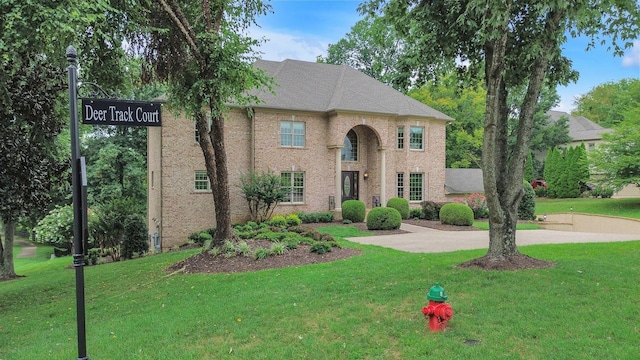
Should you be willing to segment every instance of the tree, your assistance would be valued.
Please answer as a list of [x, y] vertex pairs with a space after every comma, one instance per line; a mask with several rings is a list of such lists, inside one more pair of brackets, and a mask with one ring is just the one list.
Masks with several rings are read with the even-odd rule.
[[463, 86], [457, 80], [453, 72], [442, 76], [438, 82], [430, 82], [417, 89], [411, 90], [409, 96], [450, 116], [456, 120], [447, 125], [446, 140], [446, 168], [477, 168], [481, 167], [483, 127], [483, 118], [486, 92], [480, 82], [474, 85]]
[[614, 127], [612, 132], [603, 134], [603, 142], [594, 151], [590, 153], [592, 163], [600, 178], [599, 182], [613, 187], [619, 189], [628, 184], [634, 184], [640, 188], [640, 145], [640, 107], [636, 106], [630, 106], [627, 110], [623, 112], [624, 120]]
[[169, 82], [169, 103], [194, 118], [198, 132], [209, 136], [200, 136], [200, 144], [204, 157], [208, 176], [211, 184], [216, 218], [216, 231], [211, 246], [218, 245], [234, 237], [231, 222], [227, 161], [224, 136], [224, 122], [229, 103], [244, 106], [259, 100], [247, 94], [249, 90], [263, 86], [270, 86], [271, 82], [264, 72], [254, 68], [251, 63], [258, 58], [253, 48], [260, 42], [244, 35], [248, 27], [255, 23], [255, 17], [270, 11], [270, 6], [260, 0], [240, 1], [193, 1], [161, 0], [150, 4], [148, 20], [151, 31], [148, 40], [141, 45], [147, 61], [152, 65], [153, 73], [159, 80]]
[[63, 73], [47, 63], [44, 56], [24, 52], [3, 61], [3, 70], [0, 76], [0, 119], [2, 126], [0, 133], [0, 220], [4, 225], [4, 244], [0, 243], [0, 278], [11, 278], [16, 276], [13, 264], [13, 243], [16, 224], [20, 218], [38, 209], [46, 208], [50, 199], [50, 191], [68, 164], [57, 162], [55, 141], [64, 124], [56, 113], [56, 104], [61, 100], [60, 96], [65, 87]]
[[286, 200], [288, 192], [290, 188], [284, 184], [281, 176], [269, 172], [257, 173], [252, 171], [249, 175], [241, 175], [239, 188], [240, 188], [249, 208], [252, 221], [261, 223], [270, 219], [276, 206], [281, 202]]
[[[633, 1], [585, 3], [580, 1], [544, 1], [533, 4], [524, 1], [436, 0], [428, 1], [372, 0], [360, 7], [363, 11], [380, 9], [412, 46], [406, 58], [421, 69], [430, 68], [446, 59], [458, 60], [460, 71], [468, 76], [483, 75], [487, 92], [483, 144], [483, 181], [489, 209], [490, 240], [487, 255], [476, 262], [491, 268], [520, 256], [516, 244], [517, 209], [524, 192], [522, 186], [525, 159], [529, 151], [534, 116], [542, 88], [545, 83], [552, 87], [577, 79], [577, 73], [571, 69], [571, 61], [562, 54], [562, 45], [566, 40], [567, 33], [573, 36], [586, 35], [593, 39], [611, 35], [614, 52], [619, 55], [637, 37], [640, 6]], [[509, 109], [507, 100], [511, 90], [525, 88], [525, 94], [517, 115], [516, 140], [513, 147], [508, 146], [509, 124]]]
[[392, 24], [387, 23], [385, 18], [372, 15], [368, 15], [363, 19], [358, 21], [345, 36], [335, 44], [329, 44], [326, 57], [318, 56], [317, 61], [321, 63], [340, 65], [347, 65], [364, 73], [388, 85], [393, 85], [398, 68], [397, 60], [404, 47], [402, 40], [398, 37]]
[[617, 82], [608, 82], [595, 87], [575, 101], [576, 106], [576, 110], [571, 113], [575, 116], [583, 116], [604, 127], [610, 128], [622, 122], [625, 117], [625, 113], [631, 104], [638, 104], [640, 101], [640, 79], [623, 79]]

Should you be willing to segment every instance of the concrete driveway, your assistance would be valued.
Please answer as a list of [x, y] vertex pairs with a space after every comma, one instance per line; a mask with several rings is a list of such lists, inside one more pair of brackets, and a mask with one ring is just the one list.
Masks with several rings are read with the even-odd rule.
[[[489, 244], [489, 231], [443, 231], [402, 223], [401, 229], [409, 232], [402, 234], [346, 238], [350, 241], [358, 243], [386, 247], [407, 252], [422, 253], [433, 253], [475, 249], [487, 249]], [[625, 241], [640, 240], [640, 234], [610, 234], [545, 230], [521, 230], [516, 232], [516, 242], [518, 246], [541, 244], [579, 243]]]

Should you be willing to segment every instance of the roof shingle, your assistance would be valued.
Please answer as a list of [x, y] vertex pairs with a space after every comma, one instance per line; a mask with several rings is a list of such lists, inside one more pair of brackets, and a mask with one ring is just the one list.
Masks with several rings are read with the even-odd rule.
[[446, 115], [354, 69], [344, 65], [334, 65], [293, 60], [285, 60], [281, 62], [258, 60], [254, 66], [265, 71], [267, 75], [273, 77], [276, 84], [273, 89], [275, 94], [265, 90], [258, 91], [256, 95], [263, 101], [254, 107], [320, 112], [345, 111], [386, 114], [398, 116], [410, 116], [431, 118], [448, 121], [454, 120]]

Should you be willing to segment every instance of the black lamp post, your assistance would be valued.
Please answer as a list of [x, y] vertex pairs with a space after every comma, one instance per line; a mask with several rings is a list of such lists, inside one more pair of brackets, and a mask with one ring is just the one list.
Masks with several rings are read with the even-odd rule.
[[77, 88], [77, 52], [73, 46], [69, 46], [66, 50], [66, 56], [69, 63], [68, 69], [69, 89], [70, 129], [71, 145], [72, 175], [73, 210], [74, 214], [74, 244], [73, 265], [75, 269], [76, 279], [77, 336], [78, 346], [78, 360], [88, 360], [86, 353], [85, 301], [84, 286], [84, 243], [83, 239], [88, 233], [86, 226], [86, 204], [83, 190], [86, 186], [86, 178], [84, 166], [84, 159], [80, 157], [78, 134]]

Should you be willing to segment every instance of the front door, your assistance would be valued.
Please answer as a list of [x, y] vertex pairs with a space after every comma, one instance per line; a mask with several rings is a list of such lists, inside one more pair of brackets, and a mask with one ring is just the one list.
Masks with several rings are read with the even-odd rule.
[[358, 199], [358, 186], [359, 172], [355, 171], [342, 171], [342, 202], [347, 200]]

